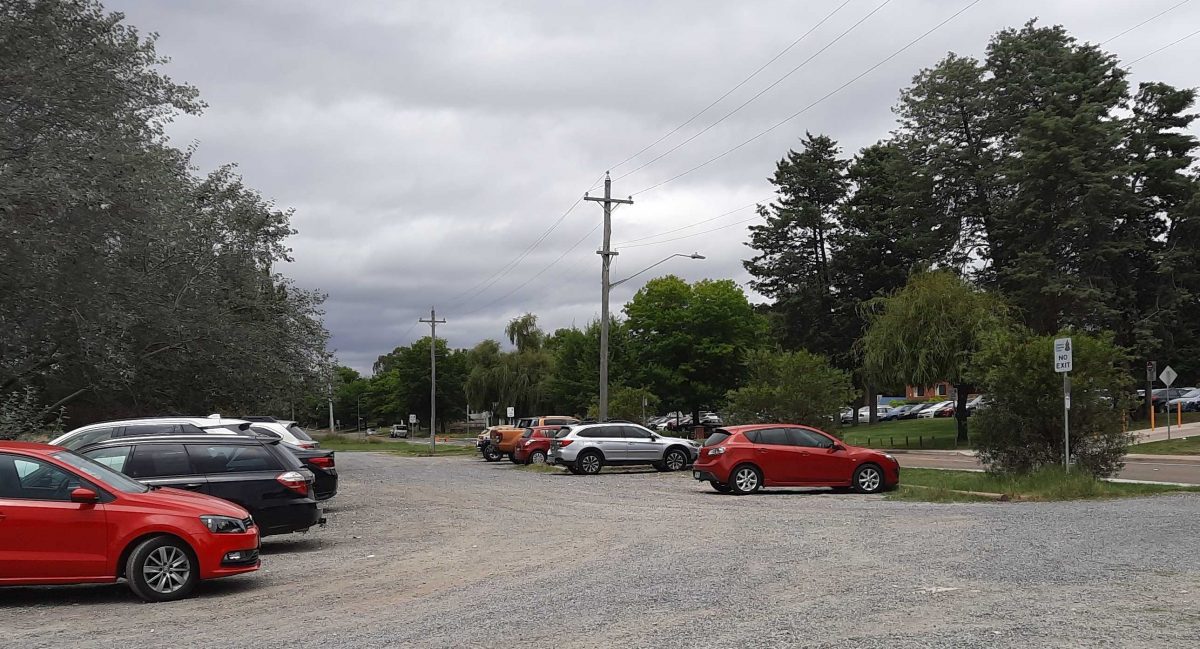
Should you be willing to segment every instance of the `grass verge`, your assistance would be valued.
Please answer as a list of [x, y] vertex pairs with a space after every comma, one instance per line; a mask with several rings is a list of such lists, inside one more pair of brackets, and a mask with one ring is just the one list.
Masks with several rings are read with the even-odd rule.
[[1200, 455], [1200, 435], [1194, 435], [1188, 438], [1157, 441], [1129, 446], [1129, 452], [1139, 454], [1174, 455]]
[[1012, 499], [1035, 501], [1051, 501], [1131, 497], [1176, 492], [1200, 492], [1200, 487], [1184, 487], [1165, 485], [1105, 482], [1079, 472], [1066, 473], [1061, 468], [1056, 467], [1021, 476], [995, 475], [989, 473], [907, 468], [901, 474], [901, 488], [889, 495], [889, 499], [934, 502], [956, 502], [985, 500], [989, 498], [960, 492], [992, 493], [1005, 495]]
[[[429, 446], [428, 442], [416, 442], [400, 441], [370, 437], [348, 437], [340, 435], [325, 435], [317, 438], [323, 448], [338, 451], [345, 451], [349, 452], [362, 451], [382, 452], [409, 457], [430, 457]], [[477, 453], [474, 446], [443, 444], [437, 444], [434, 456], [469, 456]]]
[[516, 466], [519, 470], [536, 473], [544, 473], [548, 474], [559, 473], [563, 471], [562, 467], [555, 466], [542, 463], [535, 464], [523, 464]]
[[957, 434], [956, 421], [952, 418], [932, 418], [879, 422], [873, 425], [861, 424], [857, 426], [843, 425], [835, 431], [846, 443], [857, 446], [876, 448], [905, 449], [954, 449]]

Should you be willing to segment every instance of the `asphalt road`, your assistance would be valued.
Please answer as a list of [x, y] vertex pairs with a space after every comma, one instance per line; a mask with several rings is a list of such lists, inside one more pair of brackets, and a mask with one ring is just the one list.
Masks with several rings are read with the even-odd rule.
[[[1117, 477], [1121, 479], [1147, 481], [1192, 484], [1200, 485], [1200, 457], [1157, 456], [1149, 455], [1131, 455], [1126, 457], [1126, 466]], [[982, 465], [975, 456], [967, 453], [945, 452], [895, 452], [902, 467], [972, 470], [982, 470]]]
[[932, 504], [889, 501], [884, 496], [834, 495], [821, 491], [777, 490], [743, 498], [716, 494], [684, 473], [608, 472], [595, 476], [535, 473], [471, 458], [401, 458], [379, 454], [339, 453], [342, 488], [327, 510], [330, 526], [307, 535], [265, 539], [263, 569], [253, 574], [202, 584], [195, 598], [169, 604], [140, 604], [123, 585], [0, 590], [0, 644], [6, 647], [172, 647], [323, 647], [706, 647], [1164, 647], [1191, 646], [1200, 635], [1200, 570], [1195, 541], [1200, 535], [1200, 493], [1093, 502]]

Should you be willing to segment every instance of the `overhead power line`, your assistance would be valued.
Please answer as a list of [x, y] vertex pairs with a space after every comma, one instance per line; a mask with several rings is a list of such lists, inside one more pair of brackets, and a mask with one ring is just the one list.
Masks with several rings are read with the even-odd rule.
[[661, 240], [622, 246], [621, 250], [632, 248], [644, 247], [658, 245], [691, 238], [718, 231], [759, 220], [763, 218], [760, 214], [756, 216], [706, 230], [677, 237]]
[[1184, 0], [1152, 16], [1112, 37], [1098, 43], [1098, 45], [1104, 45], [1125, 35], [1174, 10], [1192, 1], [1190, 0]]
[[506, 274], [517, 266], [535, 250], [583, 201], [583, 197], [579, 196], [574, 203], [535, 240], [516, 257], [486, 278], [451, 298], [449, 305], [458, 304], [470, 297], [485, 292]]
[[738, 83], [698, 112], [653, 142], [616, 164], [611, 166], [609, 170], [615, 170], [641, 155], [691, 123], [747, 83], [765, 69], [792, 49], [846, 6], [852, 0], [845, 0], [807, 31]]
[[1166, 49], [1185, 41], [1200, 34], [1200, 30], [1197, 30], [1183, 37], [1165, 45], [1128, 63], [1125, 67], [1126, 69], [1143, 60], [1161, 52]]
[[699, 164], [682, 172], [631, 194], [636, 196], [653, 190], [692, 173], [740, 149], [764, 136], [823, 102], [859, 80], [918, 43], [983, 0], [973, 0], [973, 1], [888, 56], [830, 92], [772, 126], [737, 145]]
[[[663, 231], [658, 233], [616, 243], [614, 246], [619, 247], [633, 247], [628, 244], [657, 238], [664, 235], [671, 234], [685, 230], [705, 224], [758, 205], [763, 201], [756, 201], [756, 202], [725, 212], [716, 216], [670, 230]], [[765, 200], [771, 200], [774, 196], [763, 199]]]
[[856, 28], [892, 1], [885, 0], [878, 5], [823, 47], [818, 50], [796, 66], [738, 106], [704, 128], [670, 148], [640, 165], [618, 176], [615, 180], [620, 180], [655, 163], [696, 139], [738, 112], [781, 83], [845, 37]]
[[464, 314], [459, 317], [466, 317], [472, 315], [497, 303], [509, 297], [529, 284], [558, 263], [580, 245], [600, 227], [602, 223], [598, 223], [582, 237], [555, 259], [521, 284], [504, 294]]

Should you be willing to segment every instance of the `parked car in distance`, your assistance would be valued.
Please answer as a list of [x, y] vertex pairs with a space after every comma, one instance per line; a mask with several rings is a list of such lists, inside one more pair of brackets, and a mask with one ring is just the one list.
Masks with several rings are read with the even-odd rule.
[[199, 435], [119, 438], [93, 444], [79, 450], [80, 454], [153, 487], [171, 487], [218, 497], [234, 503], [249, 511], [257, 523], [261, 536], [299, 532], [325, 522], [314, 495], [314, 475], [278, 441], [246, 436], [222, 437]]
[[516, 426], [498, 426], [491, 429], [489, 442], [480, 448], [485, 460], [490, 461], [496, 461], [506, 456], [514, 463], [518, 462], [514, 454], [517, 443], [528, 429], [549, 426], [559, 427], [578, 424], [579, 420], [573, 417], [559, 416], [541, 416], [519, 419]]
[[319, 447], [319, 443], [310, 436], [297, 422], [289, 420], [281, 420], [268, 416], [245, 416], [243, 420], [251, 422], [251, 431], [272, 433], [279, 436], [282, 441], [291, 445], [307, 449]]
[[661, 435], [636, 424], [607, 422], [573, 426], [560, 430], [551, 444], [551, 451], [547, 462], [565, 466], [574, 474], [598, 474], [604, 465], [650, 465], [660, 471], [679, 471], [696, 460], [700, 444], [689, 440]]
[[1174, 412], [1177, 408], [1185, 412], [1192, 412], [1200, 410], [1200, 389], [1193, 389], [1174, 399], [1168, 401], [1168, 410]]
[[551, 415], [518, 419], [515, 428], [523, 429], [541, 426], [566, 426], [578, 424], [580, 420], [574, 417], [566, 416], [559, 416]]
[[739, 495], [753, 493], [764, 487], [798, 486], [815, 487], [851, 488], [862, 493], [876, 493], [899, 484], [899, 464], [891, 455], [873, 450], [851, 446], [816, 428], [786, 424], [759, 424], [727, 427], [714, 431], [705, 442], [698, 459], [692, 468], [695, 480], [706, 481], [717, 491]]
[[229, 435], [249, 434], [250, 422], [244, 420], [223, 418], [218, 415], [212, 415], [208, 417], [156, 417], [122, 420], [96, 423], [76, 428], [53, 439], [48, 443], [74, 450], [92, 443], [115, 438], [154, 435], [196, 435], [200, 434]]
[[879, 421], [893, 421], [901, 419], [903, 415], [917, 406], [913, 404], [905, 404], [890, 409], [887, 413], [879, 416]]
[[[858, 417], [859, 423], [869, 423], [869, 406], [863, 406], [858, 409]], [[877, 416], [878, 420], [882, 420], [892, 409], [890, 406], [880, 405], [877, 408]]]
[[177, 600], [190, 595], [198, 581], [250, 572], [259, 569], [259, 533], [255, 522], [244, 508], [218, 498], [174, 489], [151, 488], [69, 450], [54, 446], [23, 442], [0, 442], [0, 586], [56, 585], [90, 583], [112, 583], [124, 577], [134, 594], [149, 602]]
[[942, 401], [934, 404], [924, 409], [918, 414], [918, 418], [925, 418], [946, 417], [954, 415], [954, 401]]
[[409, 432], [406, 424], [393, 424], [389, 436], [391, 438], [408, 438]]
[[909, 410], [900, 415], [899, 419], [904, 420], [916, 419], [923, 411], [937, 404], [927, 402], [926, 403], [916, 404]]
[[852, 424], [855, 416], [855, 410], [850, 407], [846, 407], [840, 411], [839, 419], [841, 424]]
[[1188, 386], [1181, 388], [1165, 388], [1153, 390], [1152, 394], [1153, 406], [1156, 411], [1162, 412], [1166, 412], [1170, 406], [1172, 408], [1175, 406], [1169, 405], [1172, 401], [1182, 398], [1196, 389]]
[[988, 401], [986, 394], [978, 394], [968, 400], [966, 404], [968, 415], [974, 414], [976, 410], [986, 409]]
[[548, 457], [551, 444], [556, 434], [565, 427], [561, 426], [541, 426], [527, 429], [518, 440], [513, 452], [514, 462], [521, 464], [536, 464], [545, 463]]

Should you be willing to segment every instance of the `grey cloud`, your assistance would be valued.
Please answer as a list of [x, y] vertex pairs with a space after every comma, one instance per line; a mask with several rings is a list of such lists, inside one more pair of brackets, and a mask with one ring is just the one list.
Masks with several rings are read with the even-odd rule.
[[[527, 286], [497, 301], [555, 260], [601, 219], [597, 205], [581, 204], [528, 257], [477, 297], [459, 297], [523, 251], [611, 165], [655, 140], [739, 81], [827, 14], [837, 3], [613, 0], [605, 3], [548, 0], [519, 3], [369, 0], [335, 3], [313, 0], [272, 2], [113, 0], [108, 4], [144, 32], [160, 32], [159, 51], [172, 57], [167, 74], [196, 85], [211, 107], [199, 118], [180, 118], [169, 131], [178, 144], [199, 143], [195, 161], [203, 170], [235, 160], [246, 181], [285, 208], [295, 208], [294, 263], [280, 267], [300, 285], [329, 293], [326, 321], [342, 362], [367, 371], [375, 357], [429, 332], [412, 324], [434, 305], [451, 321], [438, 331], [458, 347], [501, 336], [506, 319], [529, 310], [548, 328], [584, 324], [598, 316], [598, 231]], [[1043, 23], [1064, 23], [1079, 39], [1101, 42], [1176, 2], [1171, 0], [1142, 3], [1025, 0], [981, 3], [938, 32], [789, 123], [693, 173], [642, 195], [615, 215], [614, 242], [685, 226], [769, 196], [772, 166], [807, 131], [829, 133], [848, 155], [889, 134], [897, 94], [920, 68], [932, 65], [948, 51], [981, 57], [989, 35], [1038, 15]], [[615, 183], [622, 197], [674, 176], [745, 141], [826, 94], [966, 4], [968, 0], [896, 0], [758, 100], [666, 158]], [[745, 284], [746, 223], [674, 242], [623, 250], [614, 265], [614, 277], [624, 277], [672, 253], [700, 251], [707, 261], [675, 260], [656, 269], [690, 279], [728, 277]], [[720, 117], [837, 36], [880, 0], [853, 0], [839, 14], [731, 97], [638, 160], [613, 170], [620, 176]], [[1200, 7], [1186, 6], [1107, 45], [1129, 61], [1190, 32]], [[1137, 64], [1133, 78], [1192, 86], [1199, 38]], [[670, 236], [685, 235], [749, 218], [748, 210]], [[636, 280], [614, 291], [614, 312], [641, 283]]]

